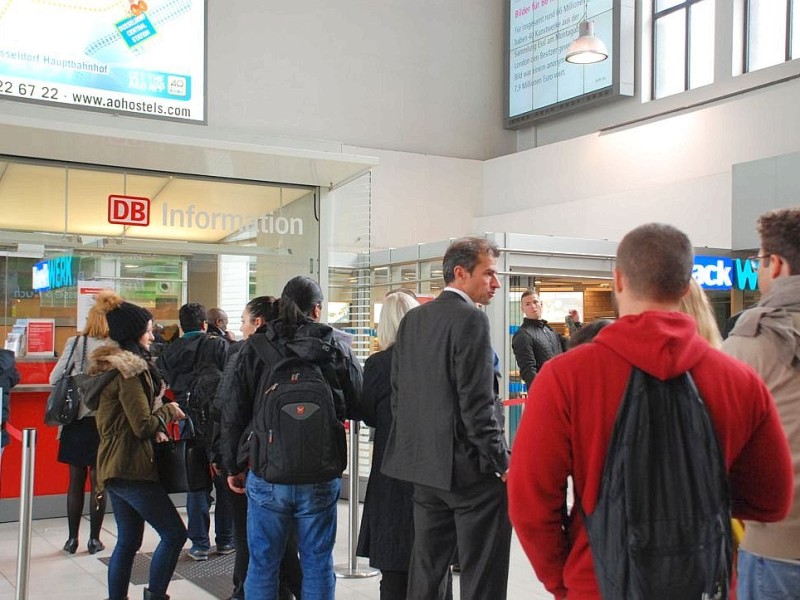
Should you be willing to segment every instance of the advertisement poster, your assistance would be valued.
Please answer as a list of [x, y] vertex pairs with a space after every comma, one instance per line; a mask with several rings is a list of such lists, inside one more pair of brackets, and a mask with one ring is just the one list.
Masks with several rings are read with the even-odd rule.
[[44, 2], [40, 0], [0, 0], [0, 97], [80, 107], [89, 109], [194, 122], [205, 122], [205, 0], [147, 0], [112, 2], [105, 0], [84, 0], [80, 2]]
[[98, 281], [79, 280], [77, 286], [78, 290], [77, 301], [77, 328], [79, 332], [84, 330], [88, 316], [89, 311], [94, 304], [96, 294], [102, 290], [108, 288], [108, 284]]
[[55, 348], [55, 319], [36, 319], [32, 318], [28, 320], [27, 343], [27, 355], [32, 356], [53, 357]]
[[[613, 0], [510, 0], [510, 15], [508, 115], [514, 117], [554, 105], [607, 88], [613, 84]], [[588, 65], [571, 64], [565, 61], [568, 46], [578, 37], [578, 26], [583, 19], [593, 21], [596, 36], [604, 41], [610, 53], [610, 60]]]

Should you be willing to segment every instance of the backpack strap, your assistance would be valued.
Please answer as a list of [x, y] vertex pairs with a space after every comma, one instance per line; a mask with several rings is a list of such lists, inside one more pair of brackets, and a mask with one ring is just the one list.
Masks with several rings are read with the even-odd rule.
[[[280, 344], [266, 334], [267, 333], [260, 334], [256, 333], [251, 336], [253, 347], [262, 362], [269, 369], [274, 362], [281, 359], [286, 358], [288, 354], [295, 354], [284, 344]], [[320, 369], [325, 379], [331, 387], [335, 394], [340, 388], [333, 363], [333, 359], [325, 364], [315, 363]]]

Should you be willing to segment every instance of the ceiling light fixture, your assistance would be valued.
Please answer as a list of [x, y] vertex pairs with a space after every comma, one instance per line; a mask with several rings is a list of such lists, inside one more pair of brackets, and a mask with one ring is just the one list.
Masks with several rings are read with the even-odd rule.
[[571, 43], [567, 50], [566, 61], [575, 64], [590, 64], [605, 61], [608, 57], [608, 51], [603, 41], [594, 35], [594, 22], [583, 19], [579, 25], [579, 37]]

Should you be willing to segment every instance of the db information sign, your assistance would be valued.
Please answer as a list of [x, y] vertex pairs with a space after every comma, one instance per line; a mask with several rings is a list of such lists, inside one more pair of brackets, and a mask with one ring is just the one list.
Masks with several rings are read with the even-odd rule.
[[150, 199], [145, 197], [141, 197], [118, 195], [108, 195], [108, 222], [114, 224], [137, 226], [148, 226], [150, 221]]

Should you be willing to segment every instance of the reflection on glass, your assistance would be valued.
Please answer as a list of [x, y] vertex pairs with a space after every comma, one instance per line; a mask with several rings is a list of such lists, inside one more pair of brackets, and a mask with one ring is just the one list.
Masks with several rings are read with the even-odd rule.
[[691, 7], [690, 56], [689, 67], [690, 71], [689, 88], [692, 89], [713, 83], [714, 75], [714, 3], [708, 0], [696, 4]]
[[657, 12], [671, 8], [677, 6], [686, 2], [686, 0], [656, 0], [655, 10]]
[[685, 87], [685, 48], [686, 44], [685, 9], [682, 9], [658, 19], [656, 23], [655, 42], [655, 97], [660, 98], [684, 91]]
[[753, 71], [773, 65], [785, 62], [787, 4], [785, 0], [749, 0], [749, 19], [747, 27], [748, 60], [747, 71]]

